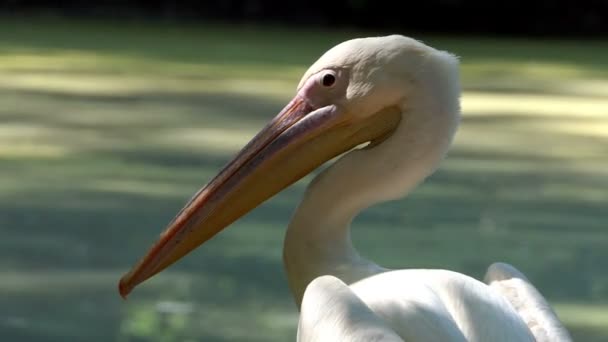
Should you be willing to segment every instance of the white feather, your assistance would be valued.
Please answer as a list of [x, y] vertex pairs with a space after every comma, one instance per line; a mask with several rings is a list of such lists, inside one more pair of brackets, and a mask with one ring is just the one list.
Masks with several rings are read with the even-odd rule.
[[300, 85], [304, 84], [309, 76], [327, 67], [349, 68], [351, 72], [345, 105], [347, 111], [361, 115], [369, 115], [389, 106], [399, 106], [403, 118], [391, 136], [373, 148], [351, 151], [321, 173], [310, 185], [290, 224], [285, 238], [284, 260], [290, 287], [301, 310], [298, 337], [299, 341], [403, 341], [420, 342], [443, 341], [495, 342], [519, 341], [570, 341], [570, 337], [544, 299], [521, 273], [512, 268], [498, 264], [491, 267], [487, 277], [489, 285], [465, 275], [451, 271], [414, 269], [388, 270], [360, 256], [350, 240], [350, 224], [359, 212], [374, 204], [403, 197], [435, 170], [448, 151], [460, 121], [460, 90], [457, 57], [406, 37], [394, 35], [347, 41], [331, 49], [309, 68]]

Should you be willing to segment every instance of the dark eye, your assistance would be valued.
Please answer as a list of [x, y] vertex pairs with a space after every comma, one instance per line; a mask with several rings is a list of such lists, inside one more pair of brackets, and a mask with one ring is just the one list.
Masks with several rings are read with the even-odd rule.
[[327, 73], [323, 76], [322, 81], [322, 85], [327, 87], [331, 87], [335, 83], [336, 79], [335, 75], [334, 75], [330, 73]]

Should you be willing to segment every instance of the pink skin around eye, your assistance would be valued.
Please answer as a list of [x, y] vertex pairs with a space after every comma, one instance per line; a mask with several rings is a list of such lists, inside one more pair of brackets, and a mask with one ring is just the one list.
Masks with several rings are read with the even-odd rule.
[[318, 84], [318, 78], [319, 74], [314, 74], [316, 75], [313, 75], [309, 78], [308, 79], [300, 89], [298, 93], [301, 96], [307, 98], [311, 96], [314, 91], [316, 89], [314, 89]]
[[[338, 82], [336, 74], [330, 71], [323, 71], [325, 72], [320, 72], [311, 76], [298, 91], [298, 95], [312, 106], [312, 107], [317, 108], [325, 106], [329, 96], [332, 96], [328, 93], [328, 89], [332, 88]], [[322, 85], [323, 77], [328, 74], [334, 75], [335, 79], [331, 86], [326, 86]]]

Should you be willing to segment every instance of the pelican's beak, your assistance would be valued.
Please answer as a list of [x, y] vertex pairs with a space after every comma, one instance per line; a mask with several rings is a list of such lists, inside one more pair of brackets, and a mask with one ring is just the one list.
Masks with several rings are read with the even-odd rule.
[[119, 292], [124, 298], [139, 284], [166, 268], [218, 233], [223, 229], [275, 194], [303, 177], [328, 160], [360, 144], [384, 137], [395, 128], [400, 118], [398, 110], [384, 110], [365, 118], [349, 115], [336, 104], [317, 108], [299, 94], [294, 99], [264, 128], [204, 187], [193, 197], [177, 215], [144, 257], [119, 282]]

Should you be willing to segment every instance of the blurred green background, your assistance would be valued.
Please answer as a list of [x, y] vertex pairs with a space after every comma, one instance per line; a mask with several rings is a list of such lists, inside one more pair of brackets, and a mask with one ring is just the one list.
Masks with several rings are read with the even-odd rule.
[[[0, 27], [0, 341], [164, 341], [294, 341], [298, 314], [287, 287], [280, 252], [286, 226], [310, 176], [274, 197], [165, 272], [141, 286], [125, 302], [117, 295], [117, 280], [141, 256], [191, 195], [203, 185], [290, 99], [303, 72], [323, 52], [342, 40], [375, 33], [352, 30], [287, 29], [283, 27], [105, 22], [51, 19], [25, 20], [3, 18]], [[464, 118], [451, 153], [436, 174], [405, 199], [372, 207], [355, 220], [353, 238], [361, 253], [387, 267], [445, 267], [481, 278], [492, 261], [508, 261], [524, 272], [550, 301], [577, 341], [608, 341], [608, 332], [608, 104], [608, 41], [582, 40], [464, 37], [418, 34], [414, 37], [461, 56]]]

